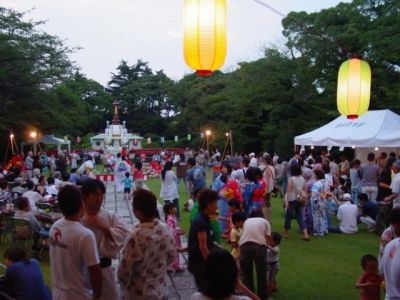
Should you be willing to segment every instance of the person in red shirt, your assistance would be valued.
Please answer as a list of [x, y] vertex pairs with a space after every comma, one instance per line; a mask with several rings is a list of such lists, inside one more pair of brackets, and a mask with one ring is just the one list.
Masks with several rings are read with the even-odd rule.
[[121, 152], [121, 157], [127, 157], [128, 156], [128, 152], [126, 148], [127, 147], [122, 147]]
[[356, 288], [360, 290], [360, 300], [377, 300], [381, 299], [380, 296], [380, 287], [383, 279], [378, 273], [378, 260], [374, 255], [368, 254], [361, 257], [361, 265], [363, 269], [363, 273], [359, 278], [356, 283]]

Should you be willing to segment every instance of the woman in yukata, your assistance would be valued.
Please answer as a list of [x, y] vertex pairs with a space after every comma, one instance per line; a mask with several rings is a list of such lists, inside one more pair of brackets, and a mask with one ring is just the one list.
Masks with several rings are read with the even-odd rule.
[[314, 170], [315, 180], [316, 180], [311, 189], [311, 197], [310, 199], [311, 203], [311, 207], [313, 219], [313, 236], [323, 236], [328, 233], [327, 210], [326, 208], [327, 204], [327, 196], [330, 196], [328, 191], [329, 187], [325, 180], [325, 176], [324, 171], [318, 169]]

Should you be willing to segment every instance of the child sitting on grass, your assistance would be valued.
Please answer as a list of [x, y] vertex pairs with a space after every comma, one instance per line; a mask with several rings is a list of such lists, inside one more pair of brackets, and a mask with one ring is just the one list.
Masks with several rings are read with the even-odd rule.
[[383, 279], [378, 273], [378, 263], [377, 259], [374, 255], [368, 254], [361, 257], [361, 265], [363, 270], [363, 274], [359, 278], [356, 283], [356, 288], [360, 290], [360, 300], [380, 300], [380, 287]]

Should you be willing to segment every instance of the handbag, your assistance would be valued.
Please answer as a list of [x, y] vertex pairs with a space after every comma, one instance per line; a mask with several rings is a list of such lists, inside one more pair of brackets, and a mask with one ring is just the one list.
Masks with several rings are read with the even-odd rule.
[[307, 201], [308, 197], [306, 191], [302, 190], [301, 190], [298, 194], [296, 198], [296, 202], [302, 205], [304, 205]]

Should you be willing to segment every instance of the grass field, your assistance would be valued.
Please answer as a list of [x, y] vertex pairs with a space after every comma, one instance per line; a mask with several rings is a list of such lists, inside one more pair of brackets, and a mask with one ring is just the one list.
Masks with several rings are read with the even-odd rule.
[[[361, 272], [360, 260], [361, 256], [368, 253], [378, 255], [379, 238], [376, 234], [368, 232], [363, 224], [359, 226], [359, 232], [353, 235], [329, 234], [324, 237], [311, 237], [311, 242], [306, 242], [300, 239], [301, 235], [297, 232], [296, 220], [292, 220], [292, 229], [289, 233], [289, 238], [281, 242], [280, 269], [278, 276], [278, 292], [271, 297], [276, 300], [308, 299], [317, 300], [338, 300], [359, 299], [359, 292], [355, 287], [355, 283]], [[282, 200], [274, 198], [272, 202], [273, 208], [272, 231], [282, 232], [283, 224], [283, 217]], [[156, 178], [150, 178], [147, 184], [158, 197], [160, 189], [160, 180]], [[181, 210], [181, 226], [187, 234], [189, 226], [189, 213]], [[50, 283], [49, 261], [44, 259], [41, 263], [43, 273], [46, 283]], [[180, 187], [180, 206], [182, 207], [188, 196], [185, 192], [182, 183]], [[225, 248], [230, 246], [224, 243]]]

